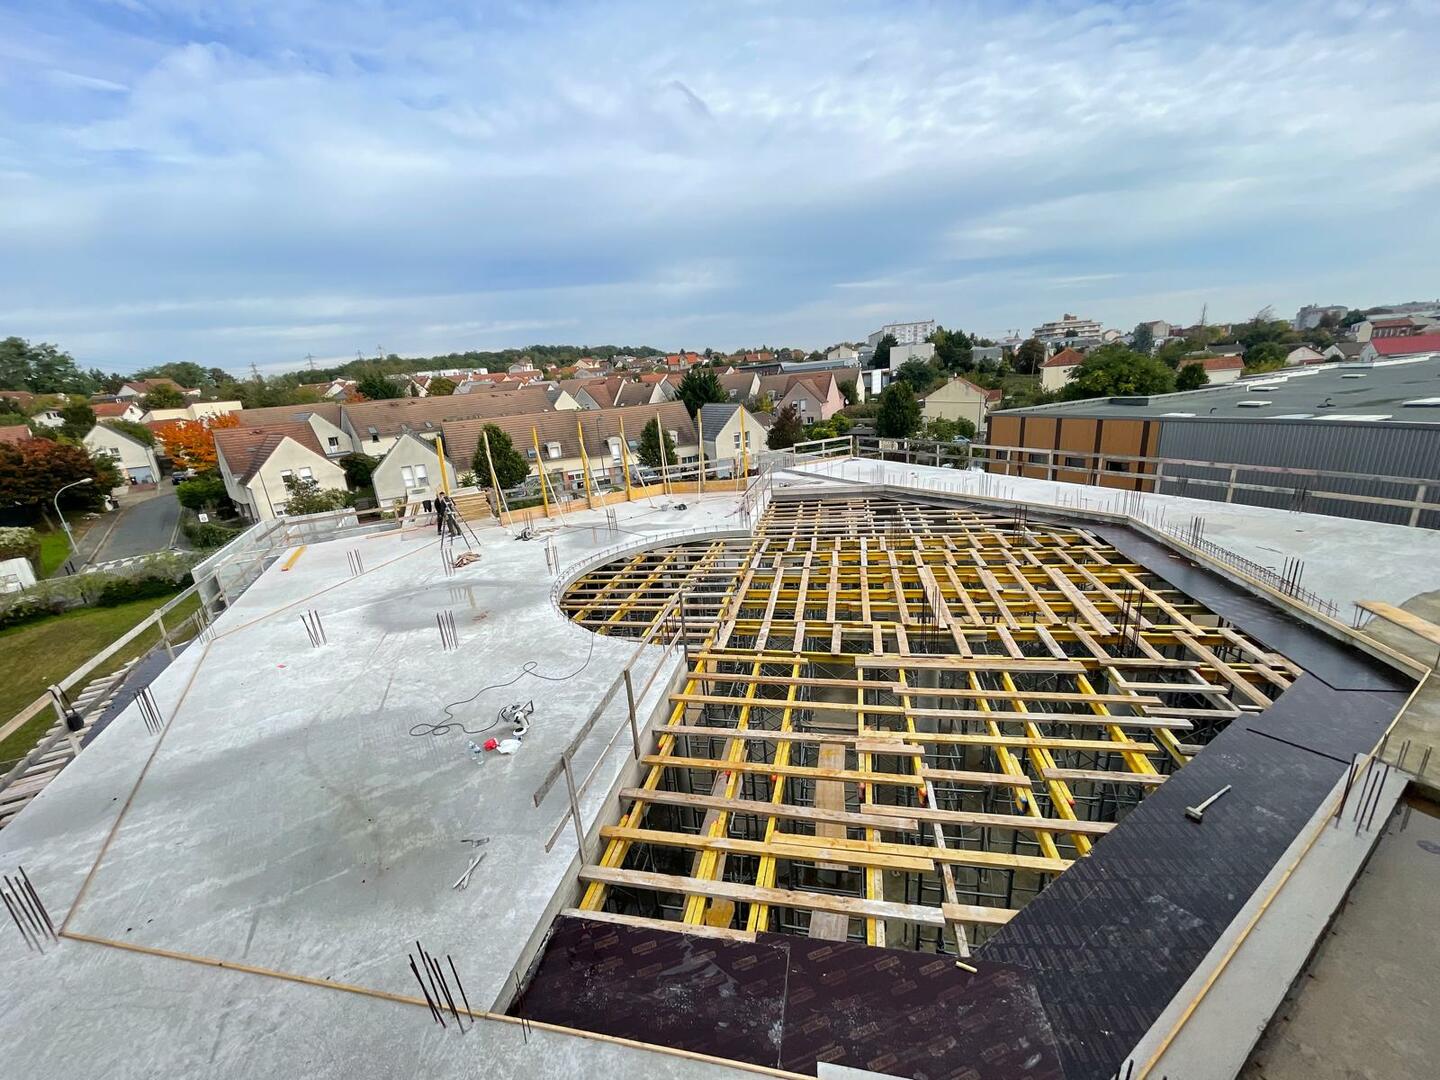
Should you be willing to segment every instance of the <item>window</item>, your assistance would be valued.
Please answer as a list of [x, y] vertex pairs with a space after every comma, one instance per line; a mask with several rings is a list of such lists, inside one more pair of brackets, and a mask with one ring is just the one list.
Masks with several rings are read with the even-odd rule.
[[533, 448], [527, 447], [525, 450], [525, 454], [528, 459], [533, 461], [536, 457], [536, 453]]
[[734, 450], [739, 451], [741, 448], [741, 435], [737, 433], [733, 435]]
[[1077, 456], [1065, 456], [1063, 459], [1063, 464], [1066, 468], [1077, 469], [1085, 469], [1085, 458]]
[[1108, 471], [1124, 472], [1128, 470], [1128, 463], [1121, 461], [1115, 461], [1107, 461], [1105, 466]]
[[308, 480], [313, 479], [312, 469], [308, 467], [303, 467], [298, 470], [299, 478]]
[[414, 472], [412, 467], [407, 465], [401, 468], [403, 487], [408, 490], [415, 487], [414, 478]]
[[668, 433], [672, 442], [673, 442], [678, 446], [680, 441], [678, 429], [670, 429]]
[[546, 447], [547, 453], [550, 459], [555, 460], [561, 458], [561, 444], [557, 442], [547, 442]]
[[621, 444], [619, 438], [611, 437], [608, 441], [611, 456], [614, 461], [619, 461], [621, 458]]
[[328, 449], [332, 452], [339, 450], [340, 446], [339, 438], [333, 436], [328, 438]]
[[1048, 456], [1043, 453], [1032, 452], [1027, 455], [1028, 462], [1033, 465], [1044, 465], [1048, 463]]
[[283, 469], [280, 474], [282, 482], [289, 479], [293, 474], [292, 470], [287, 469]]
[[372, 425], [368, 427], [368, 434], [369, 432], [371, 442], [379, 442], [379, 436], [378, 429]]
[[428, 486], [428, 475], [426, 466], [422, 464], [414, 466], [415, 487], [421, 487]]

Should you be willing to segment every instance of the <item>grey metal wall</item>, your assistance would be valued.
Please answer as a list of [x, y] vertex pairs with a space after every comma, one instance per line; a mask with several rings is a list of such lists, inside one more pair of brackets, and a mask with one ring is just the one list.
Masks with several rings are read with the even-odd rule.
[[[1228, 463], [1335, 470], [1437, 481], [1426, 494], [1427, 501], [1440, 502], [1440, 425], [1294, 420], [1223, 420], [1163, 418], [1156, 456]], [[1236, 491], [1233, 501], [1244, 504], [1309, 511], [1407, 525], [1410, 512], [1401, 508], [1320, 498], [1311, 493], [1314, 487], [1351, 494], [1408, 499], [1415, 495], [1415, 485], [1362, 480], [1286, 478], [1241, 469], [1237, 481], [1275, 486], [1293, 484], [1295, 489], [1282, 493]], [[1224, 489], [1183, 483], [1185, 477], [1226, 479], [1229, 470], [1167, 465], [1163, 493], [1210, 499], [1224, 499]], [[1440, 511], [1422, 513], [1419, 525], [1440, 529]]]

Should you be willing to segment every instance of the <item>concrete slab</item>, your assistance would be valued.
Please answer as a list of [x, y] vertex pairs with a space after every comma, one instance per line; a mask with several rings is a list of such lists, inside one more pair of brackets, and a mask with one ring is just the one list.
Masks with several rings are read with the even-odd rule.
[[[544, 931], [576, 861], [575, 836], [566, 830], [548, 855], [543, 846], [566, 808], [563, 783], [536, 809], [530, 796], [636, 646], [590, 634], [571, 624], [551, 603], [546, 539], [563, 566], [619, 543], [677, 530], [734, 526], [735, 498], [689, 499], [685, 512], [643, 502], [617, 508], [622, 533], [608, 531], [603, 512], [573, 514], [528, 543], [493, 525], [478, 534], [483, 560], [446, 576], [433, 533], [389, 534], [311, 545], [289, 565], [279, 560], [216, 622], [214, 639], [187, 649], [151, 687], [168, 724], [160, 738], [149, 736], [135, 709], [126, 710], [0, 838], [0, 867], [26, 866], [54, 917], [76, 934], [391, 994], [417, 994], [405, 957], [414, 938], [455, 958], [473, 1007], [505, 1000], [532, 938]], [[37, 957], [13, 931], [0, 936], [0, 982], [26, 991], [5, 996], [0, 1034], [24, 1076], [58, 1077], [98, 1071], [105, 1075], [186, 1076], [223, 1061], [223, 1075], [279, 1075], [305, 1060], [321, 1075], [417, 1075], [429, 1055], [459, 1065], [484, 1044], [487, 1067], [498, 1074], [535, 1075], [519, 1032], [503, 1022], [464, 1050], [433, 1052], [430, 1015], [423, 1009], [74, 940]], [[534, 698], [532, 730], [519, 753], [474, 761], [465, 744], [502, 731], [495, 714], [504, 704]], [[676, 1075], [709, 1070], [693, 1061], [616, 1047], [586, 1060], [585, 1072]], [[583, 777], [624, 721], [623, 694], [602, 716], [574, 762]], [[623, 749], [602, 762], [583, 805], [588, 825], [628, 755]], [[592, 1050], [590, 1041], [550, 1035], [565, 1044], [539, 1071], [572, 1076], [583, 1070], [566, 1056]], [[454, 611], [460, 649], [443, 652], [434, 618], [438, 610]], [[463, 839], [490, 836], [468, 890], [452, 889], [474, 850]], [[329, 644], [312, 648], [300, 616], [320, 611]], [[254, 1046], [283, 1032], [272, 1050], [249, 1061]], [[660, 677], [641, 711], [660, 702], [666, 679]], [[349, 551], [361, 551], [365, 573], [351, 576]], [[465, 730], [444, 728], [446, 703]]]

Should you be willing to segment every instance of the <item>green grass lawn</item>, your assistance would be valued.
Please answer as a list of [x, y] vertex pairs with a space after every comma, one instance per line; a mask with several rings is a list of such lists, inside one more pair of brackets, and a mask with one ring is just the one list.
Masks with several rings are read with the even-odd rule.
[[64, 562], [70, 552], [68, 539], [62, 530], [39, 534], [40, 548], [40, 566], [36, 576], [42, 580], [51, 576]]
[[[93, 655], [124, 634], [171, 598], [149, 598], [107, 608], [85, 608], [0, 631], [0, 725], [4, 724], [44, 692], [47, 686], [65, 677]], [[0, 772], [29, 751], [54, 720], [54, 710], [47, 709], [0, 743]], [[105, 675], [127, 660], [140, 655], [159, 642], [158, 630], [151, 629], [98, 667], [94, 675]], [[174, 627], [198, 608], [198, 598], [190, 597], [166, 618], [167, 627]], [[83, 684], [71, 689], [72, 696], [77, 695]]]

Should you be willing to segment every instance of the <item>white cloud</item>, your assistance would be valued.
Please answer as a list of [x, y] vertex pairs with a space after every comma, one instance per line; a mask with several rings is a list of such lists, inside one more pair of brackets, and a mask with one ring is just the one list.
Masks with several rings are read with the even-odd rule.
[[107, 367], [180, 357], [237, 365], [289, 363], [294, 344], [340, 356], [382, 341], [399, 352], [523, 343], [523, 334], [675, 346], [703, 331], [716, 346], [785, 341], [813, 346], [866, 333], [871, 318], [922, 315], [990, 332], [1052, 318], [1061, 303], [1131, 325], [1165, 297], [1212, 287], [1245, 309], [1324, 298], [1361, 303], [1434, 291], [1418, 253], [1434, 250], [1440, 105], [1430, 88], [1439, 30], [1421, 0], [1378, 7], [1322, 2], [1256, 7], [1245, 3], [757, 5], [226, 7], [154, 2], [124, 24], [44, 8], [0, 15], [0, 234], [4, 332], [55, 339]]

